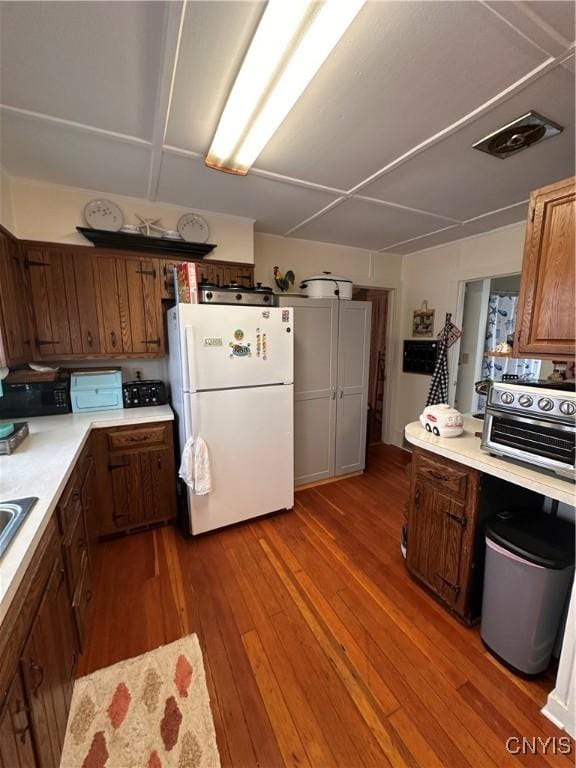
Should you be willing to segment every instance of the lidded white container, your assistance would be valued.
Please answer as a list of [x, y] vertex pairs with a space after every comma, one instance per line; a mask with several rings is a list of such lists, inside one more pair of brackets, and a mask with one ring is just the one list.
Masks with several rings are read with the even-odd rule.
[[351, 279], [335, 275], [329, 272], [323, 272], [322, 274], [309, 277], [302, 280], [299, 286], [309, 298], [337, 298], [341, 300], [351, 300], [353, 284]]

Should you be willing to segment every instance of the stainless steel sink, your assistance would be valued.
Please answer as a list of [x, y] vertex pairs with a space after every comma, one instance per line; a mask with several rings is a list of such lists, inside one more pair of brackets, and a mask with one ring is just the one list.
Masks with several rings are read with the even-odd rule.
[[0, 558], [1, 558], [13, 539], [22, 523], [38, 499], [34, 496], [25, 498], [0, 502]]

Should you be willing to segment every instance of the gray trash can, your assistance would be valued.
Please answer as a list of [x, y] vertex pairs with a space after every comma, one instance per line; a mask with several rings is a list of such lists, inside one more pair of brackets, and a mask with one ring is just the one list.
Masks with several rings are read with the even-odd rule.
[[481, 622], [481, 638], [490, 651], [512, 668], [524, 674], [533, 675], [543, 671], [549, 664], [564, 607], [574, 574], [575, 527], [567, 521], [544, 514], [521, 514], [503, 512], [490, 519], [486, 528], [486, 550]]

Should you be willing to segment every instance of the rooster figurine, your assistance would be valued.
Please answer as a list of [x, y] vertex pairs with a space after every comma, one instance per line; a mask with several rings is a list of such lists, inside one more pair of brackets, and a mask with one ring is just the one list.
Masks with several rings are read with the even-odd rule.
[[283, 277], [278, 266], [275, 266], [273, 269], [274, 279], [277, 286], [282, 292], [286, 292], [289, 290], [290, 286], [294, 285], [295, 280], [295, 276], [293, 270], [288, 270]]

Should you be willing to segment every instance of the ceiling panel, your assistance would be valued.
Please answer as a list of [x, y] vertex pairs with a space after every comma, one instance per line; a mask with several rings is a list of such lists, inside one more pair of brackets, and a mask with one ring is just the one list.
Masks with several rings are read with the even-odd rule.
[[120, 142], [104, 137], [16, 115], [4, 113], [0, 115], [0, 164], [5, 167], [9, 174], [61, 184], [142, 197], [146, 196], [150, 154], [150, 148]]
[[433, 231], [446, 225], [446, 221], [402, 209], [367, 202], [354, 198], [350, 198], [294, 232], [294, 237], [337, 243], [375, 250], [383, 248], [390, 244]]
[[402, 245], [394, 245], [388, 250], [401, 255], [423, 250], [460, 239], [489, 231], [501, 227], [527, 220], [528, 202], [524, 202], [505, 211], [499, 211], [471, 222], [441, 231], [435, 233]]
[[159, 79], [164, 3], [158, 2], [0, 2], [0, 100], [5, 104], [147, 139], [151, 137], [157, 87]]
[[487, 5], [507, 20], [552, 55], [557, 56], [574, 40], [576, 5], [569, 0], [551, 0], [523, 2], [513, 2], [498, 0], [488, 0]]
[[166, 139], [166, 144], [206, 154], [219, 118], [264, 7], [264, 2], [209, 2], [188, 2], [186, 9], [172, 98], [172, 104]]
[[[375, 198], [418, 208], [463, 220], [515, 203], [527, 198], [531, 190], [574, 174], [574, 75], [567, 69], [559, 66], [484, 116], [393, 170], [362, 190], [362, 194]], [[487, 155], [472, 148], [474, 142], [530, 110], [535, 110], [563, 125], [565, 129], [563, 133], [504, 160]]]
[[201, 158], [195, 159], [164, 153], [157, 199], [162, 201], [206, 210], [243, 216], [255, 219], [257, 230], [274, 234], [281, 234], [336, 199], [336, 195], [295, 186], [254, 175], [242, 177], [207, 168]]
[[459, 2], [371, 2], [366, 5], [258, 159], [256, 165], [271, 171], [347, 190], [411, 148], [468, 113], [523, 76], [546, 58], [543, 54], [479, 3]]

